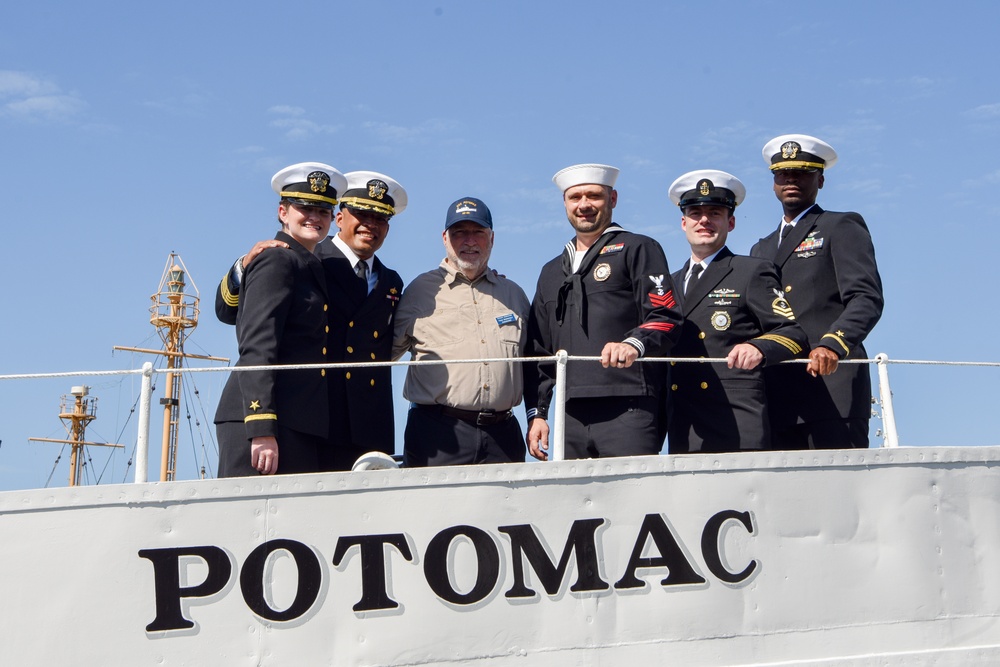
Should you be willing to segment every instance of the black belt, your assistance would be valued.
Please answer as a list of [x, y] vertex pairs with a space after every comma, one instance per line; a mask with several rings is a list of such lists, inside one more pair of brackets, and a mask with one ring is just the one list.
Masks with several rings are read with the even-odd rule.
[[513, 414], [511, 410], [500, 412], [494, 410], [480, 411], [466, 410], [455, 408], [449, 406], [435, 405], [413, 404], [418, 408], [435, 411], [443, 415], [455, 418], [477, 426], [486, 426], [499, 424], [505, 422], [511, 418]]

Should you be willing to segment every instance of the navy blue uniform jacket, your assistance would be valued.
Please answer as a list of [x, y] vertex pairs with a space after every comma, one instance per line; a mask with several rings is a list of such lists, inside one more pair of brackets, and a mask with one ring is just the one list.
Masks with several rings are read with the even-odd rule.
[[[808, 347], [805, 332], [795, 323], [795, 316], [782, 294], [775, 267], [770, 261], [735, 255], [724, 246], [698, 279], [693, 281], [680, 299], [684, 320], [680, 340], [674, 348], [673, 356], [699, 358], [725, 358], [736, 344], [750, 343], [764, 354], [764, 365], [773, 365], [802, 354]], [[669, 417], [669, 453], [738, 451], [764, 449], [769, 446], [770, 436], [762, 365], [750, 371], [729, 368], [723, 363], [679, 363], [670, 368]], [[691, 262], [687, 262], [673, 277], [674, 284], [682, 287]]]
[[[863, 218], [855, 212], [828, 212], [816, 205], [804, 215], [778, 247], [779, 229], [754, 245], [750, 255], [771, 260], [776, 264], [785, 293], [796, 314], [796, 320], [806, 333], [812, 347], [823, 346], [833, 350], [841, 359], [868, 358], [863, 342], [881, 317], [883, 306], [882, 282], [877, 268], [872, 240]], [[871, 385], [869, 367], [863, 364], [839, 365], [834, 374], [819, 378], [810, 377], [799, 364], [768, 368], [765, 373], [770, 403], [772, 425], [777, 428], [806, 422], [851, 418], [868, 420], [871, 408]]]
[[[243, 287], [243, 303], [237, 316], [236, 329], [240, 355], [236, 367], [281, 364], [315, 364], [326, 362], [327, 338], [326, 329], [327, 287], [322, 266], [317, 257], [285, 233], [279, 232], [276, 238], [289, 244], [291, 249], [266, 249], [246, 270]], [[285, 428], [324, 438], [328, 433], [327, 406], [327, 382], [321, 369], [273, 371], [251, 371], [231, 374], [222, 394], [215, 418], [216, 423], [230, 421], [245, 422], [247, 438], [276, 435], [275, 426], [280, 422]]]

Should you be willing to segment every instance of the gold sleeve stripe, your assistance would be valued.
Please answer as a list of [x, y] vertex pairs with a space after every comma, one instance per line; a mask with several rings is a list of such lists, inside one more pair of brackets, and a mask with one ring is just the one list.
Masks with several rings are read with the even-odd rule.
[[794, 340], [786, 337], [774, 334], [766, 334], [756, 338], [760, 340], [769, 340], [778, 343], [790, 351], [794, 354], [798, 354], [802, 351], [802, 347]]
[[310, 193], [286, 191], [281, 191], [280, 196], [284, 198], [300, 199], [314, 201], [319, 201], [333, 205], [338, 203], [337, 199], [316, 194]]
[[844, 350], [845, 354], [849, 354], [850, 350], [844, 341], [841, 337], [835, 334], [831, 333], [827, 333], [822, 336], [821, 340], [829, 337], [835, 340]]
[[247, 415], [243, 421], [248, 422], [262, 420], [272, 420], [277, 421], [277, 415], [273, 413], [262, 413], [258, 414]]
[[340, 203], [363, 210], [373, 210], [391, 216], [395, 214], [394, 207], [384, 203], [356, 197], [345, 197], [340, 200]]
[[239, 295], [237, 294], [233, 295], [229, 289], [228, 272], [222, 279], [220, 290], [224, 302], [227, 306], [234, 307], [238, 307], [239, 303]]

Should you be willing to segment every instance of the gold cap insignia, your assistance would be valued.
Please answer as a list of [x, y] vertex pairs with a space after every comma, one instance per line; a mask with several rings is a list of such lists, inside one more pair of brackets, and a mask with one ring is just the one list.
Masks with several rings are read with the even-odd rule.
[[790, 141], [785, 143], [781, 147], [782, 158], [787, 159], [795, 159], [802, 147], [796, 142]]
[[376, 179], [372, 179], [367, 184], [369, 197], [373, 199], [382, 200], [388, 189], [387, 184], [383, 181]]
[[698, 185], [700, 196], [708, 196], [711, 192], [712, 182], [707, 179], [703, 179]]
[[308, 174], [308, 181], [313, 192], [321, 193], [325, 193], [330, 181], [329, 176], [324, 172], [320, 171], [316, 171]]

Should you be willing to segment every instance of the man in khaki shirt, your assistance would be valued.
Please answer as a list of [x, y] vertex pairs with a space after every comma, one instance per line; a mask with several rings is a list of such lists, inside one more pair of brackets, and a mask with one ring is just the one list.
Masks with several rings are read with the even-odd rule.
[[[409, 351], [414, 360], [502, 359], [519, 357], [522, 353], [529, 302], [521, 287], [487, 268], [494, 238], [492, 217], [488, 208], [480, 199], [465, 197], [450, 205], [442, 237], [447, 256], [436, 269], [417, 276], [405, 290], [396, 313], [394, 332], [393, 359]], [[498, 361], [484, 361], [475, 363], [411, 366], [408, 370], [402, 395], [411, 402], [404, 437], [404, 465], [410, 467], [524, 461], [526, 447], [522, 430], [511, 410], [522, 401], [522, 364]]]

